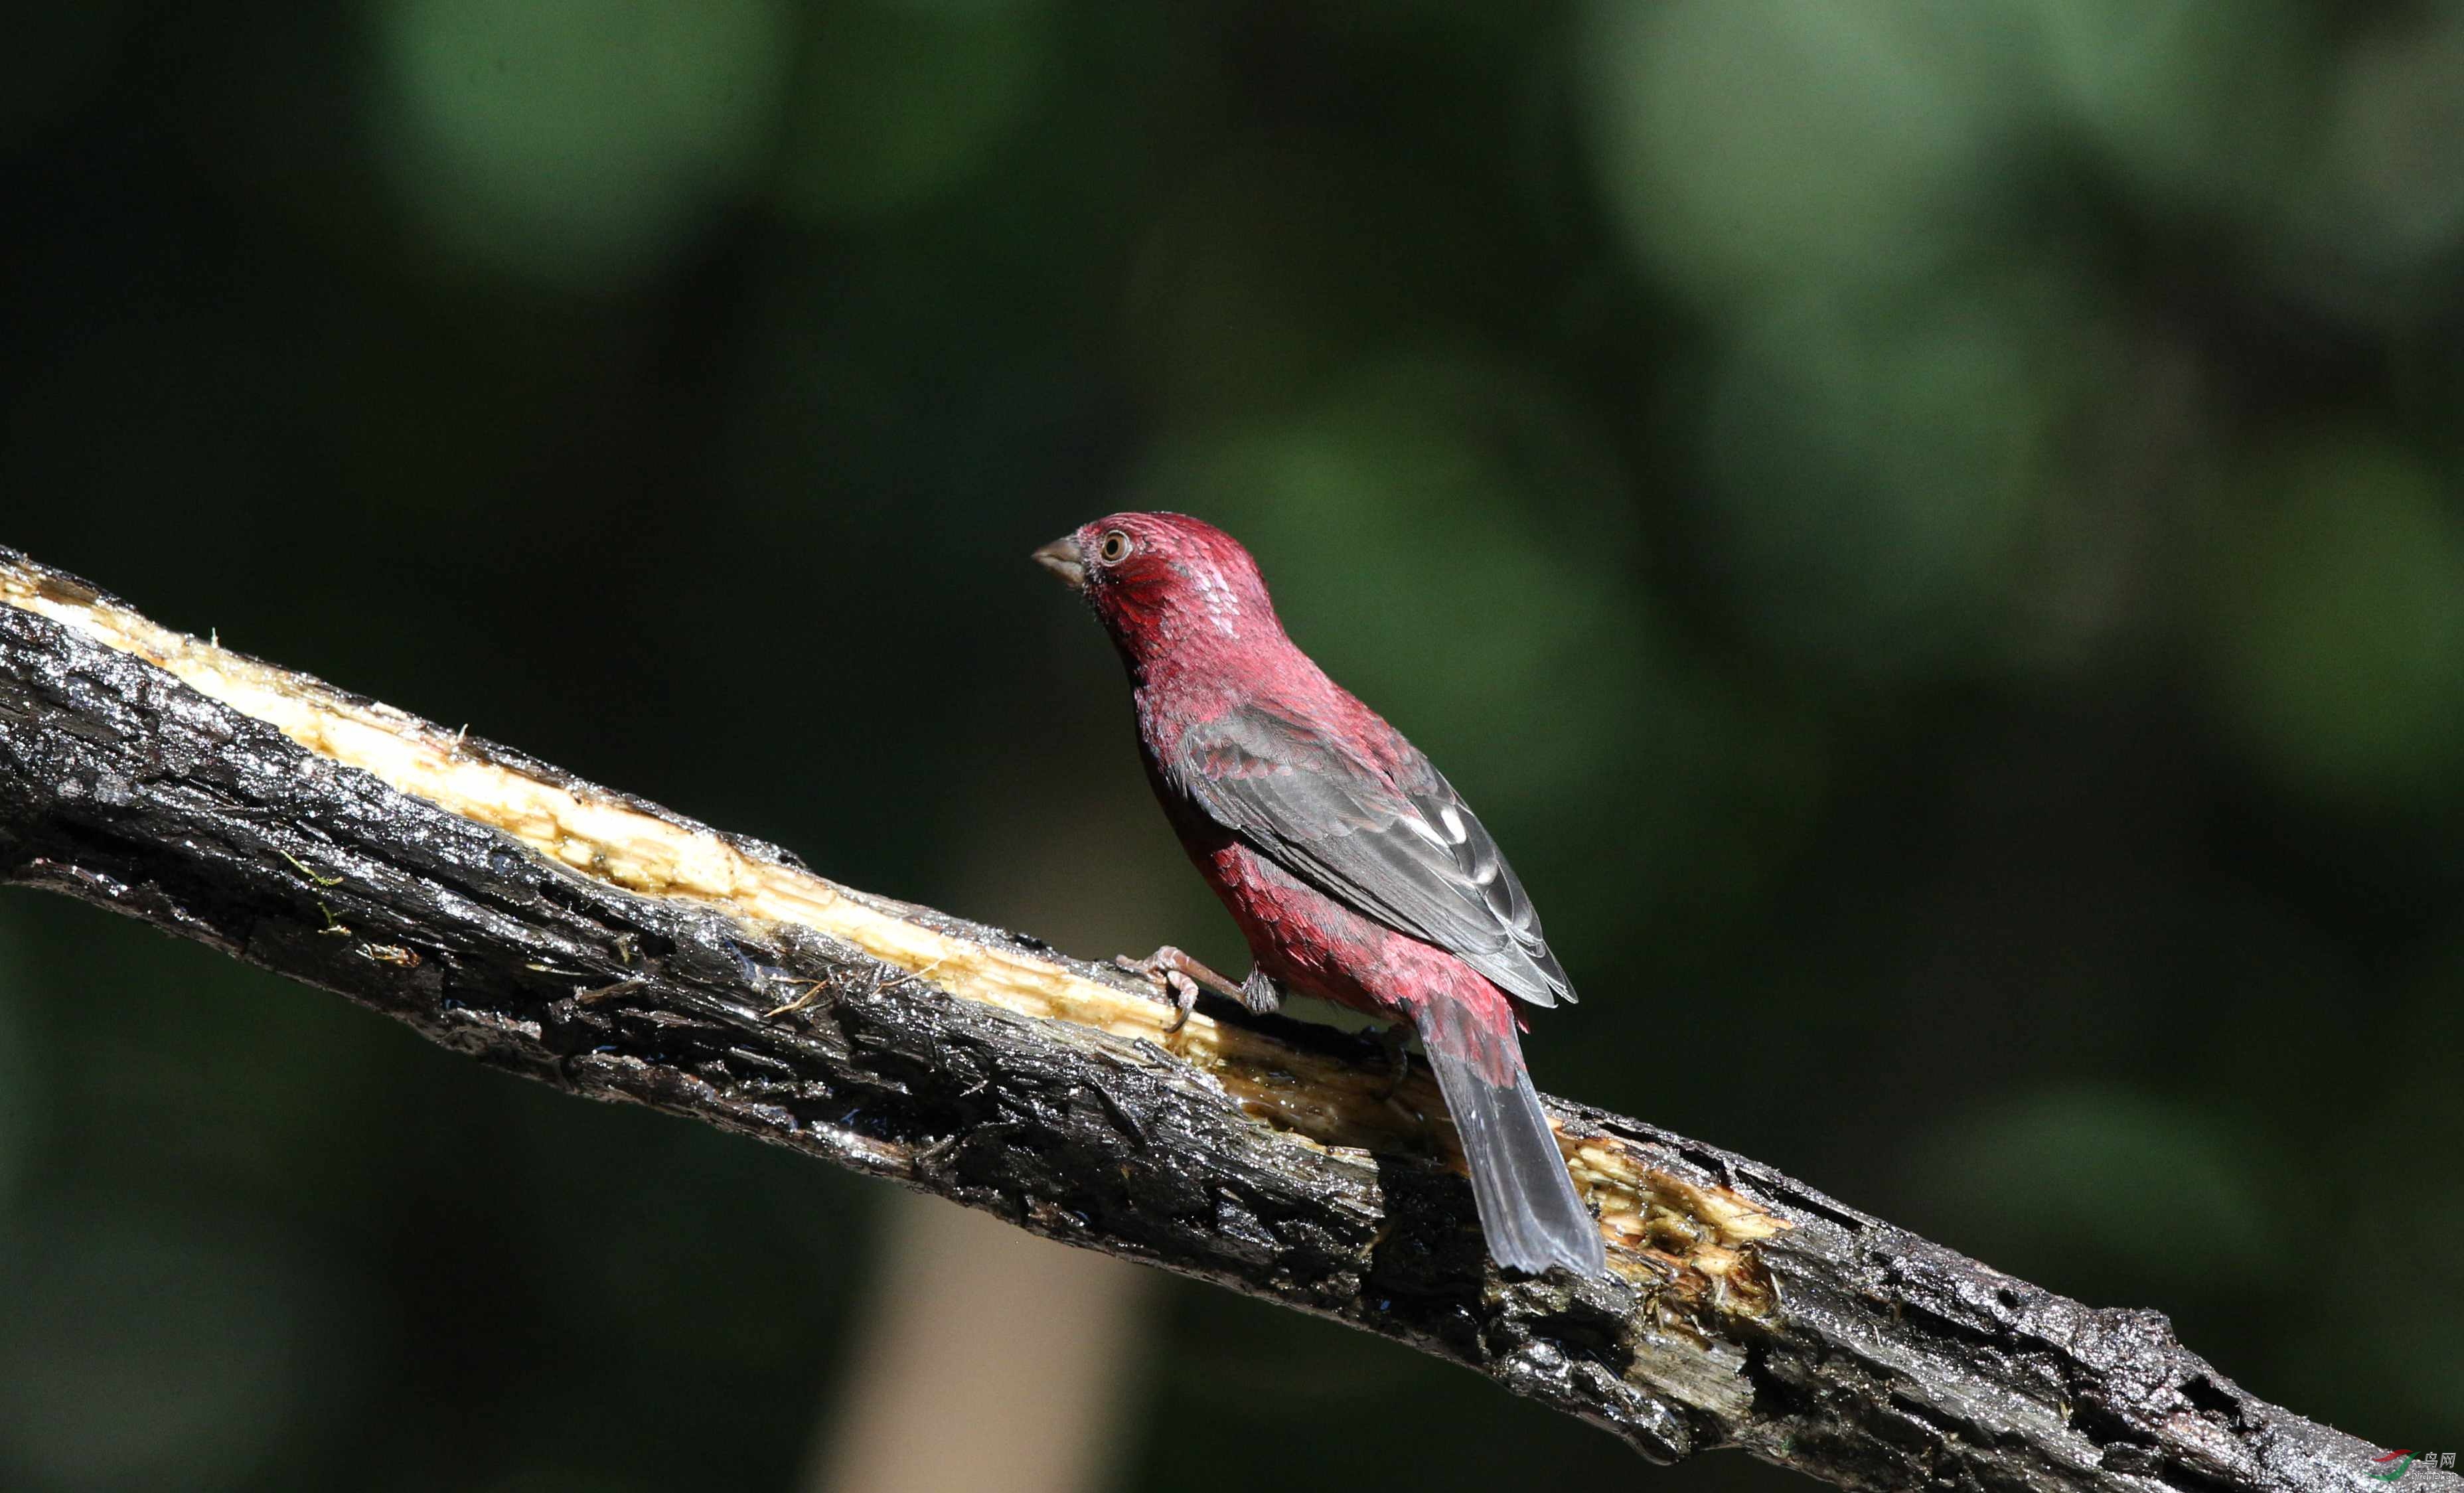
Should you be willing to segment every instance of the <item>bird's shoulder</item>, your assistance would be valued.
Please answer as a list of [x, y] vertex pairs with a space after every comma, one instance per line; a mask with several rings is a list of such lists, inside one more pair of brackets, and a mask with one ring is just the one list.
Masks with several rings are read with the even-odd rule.
[[1258, 691], [1186, 724], [1167, 763], [1167, 776], [1208, 817], [1256, 845], [1267, 857], [1354, 907], [1455, 954], [1507, 991], [1542, 1006], [1573, 996], [1564, 973], [1550, 951], [1529, 900], [1488, 831], [1453, 786], [1401, 733], [1355, 697], [1332, 686], [1302, 692]]

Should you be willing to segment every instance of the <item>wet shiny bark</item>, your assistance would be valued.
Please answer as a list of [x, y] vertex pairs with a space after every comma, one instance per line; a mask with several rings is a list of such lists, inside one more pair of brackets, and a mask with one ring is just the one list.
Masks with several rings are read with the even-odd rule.
[[[1764, 1166], [1636, 1121], [1552, 1100], [1551, 1108], [1612, 1227], [1614, 1280], [1503, 1277], [1485, 1262], [1468, 1192], [1433, 1120], [1425, 1143], [1395, 1142], [1373, 1058], [1353, 1039], [1207, 999], [1200, 1013], [1239, 1041], [1196, 1063], [1147, 1038], [1013, 1011], [982, 996], [966, 963], [907, 968], [796, 922], [749, 918], [709, 898], [643, 893], [329, 757], [62, 617], [109, 603], [82, 583], [0, 550], [0, 877], [90, 901], [364, 1005], [477, 1060], [586, 1097], [642, 1103], [957, 1200], [1045, 1236], [1177, 1271], [1397, 1339], [1599, 1425], [1661, 1461], [1725, 1445], [1856, 1488], [2366, 1489], [2372, 1447], [2248, 1395], [2178, 1344], [2160, 1314], [2081, 1306], [1854, 1211]], [[850, 904], [1128, 1001], [1145, 991], [1116, 972], [1061, 957], [1032, 939], [835, 888]], [[484, 742], [453, 746], [528, 781], [584, 791], [692, 834], [702, 827]], [[1320, 1114], [1317, 1137], [1256, 1097], [1278, 1085], [1303, 1089], [1283, 1109]], [[729, 838], [752, 863], [796, 869], [783, 851]], [[2460, 1480], [2416, 1467], [2405, 1487], [2456, 1487]], [[297, 675], [302, 696], [349, 699]], [[715, 1255], [763, 1244], [713, 1238]]]

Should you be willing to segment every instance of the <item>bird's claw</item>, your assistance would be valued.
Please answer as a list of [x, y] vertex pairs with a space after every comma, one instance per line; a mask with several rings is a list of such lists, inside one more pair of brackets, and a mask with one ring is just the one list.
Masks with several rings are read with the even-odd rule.
[[1176, 1014], [1173, 1021], [1164, 1028], [1164, 1035], [1173, 1035], [1182, 1029], [1195, 1006], [1199, 993], [1199, 983], [1188, 974], [1156, 956], [1141, 960], [1119, 955], [1112, 962], [1118, 967], [1161, 985], [1171, 996]]
[[1168, 970], [1162, 972], [1166, 983], [1174, 995], [1176, 1016], [1163, 1031], [1166, 1036], [1176, 1034], [1184, 1027], [1195, 1006], [1199, 993], [1198, 983], [1188, 976], [1177, 970]]
[[1168, 1036], [1178, 1032], [1185, 1024], [1195, 1005], [1201, 985], [1237, 999], [1246, 999], [1243, 990], [1175, 946], [1163, 946], [1142, 960], [1124, 955], [1114, 957], [1114, 965], [1161, 985], [1170, 993], [1177, 1016], [1163, 1033]]

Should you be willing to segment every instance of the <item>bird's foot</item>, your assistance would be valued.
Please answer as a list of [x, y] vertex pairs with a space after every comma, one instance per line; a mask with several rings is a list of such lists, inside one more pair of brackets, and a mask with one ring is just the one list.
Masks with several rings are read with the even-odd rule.
[[1243, 990], [1175, 946], [1162, 946], [1143, 959], [1116, 955], [1114, 965], [1156, 983], [1172, 996], [1176, 1016], [1164, 1035], [1176, 1034], [1184, 1025], [1196, 1002], [1200, 985], [1246, 1004], [1248, 999]]

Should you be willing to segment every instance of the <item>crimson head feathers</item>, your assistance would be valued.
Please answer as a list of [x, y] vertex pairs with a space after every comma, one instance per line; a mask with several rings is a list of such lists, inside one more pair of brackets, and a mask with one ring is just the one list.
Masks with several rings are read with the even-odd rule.
[[1282, 639], [1283, 631], [1255, 561], [1238, 541], [1208, 523], [1176, 513], [1126, 512], [1097, 519], [1036, 551], [1034, 558], [1082, 594], [1134, 670], [1164, 654]]

